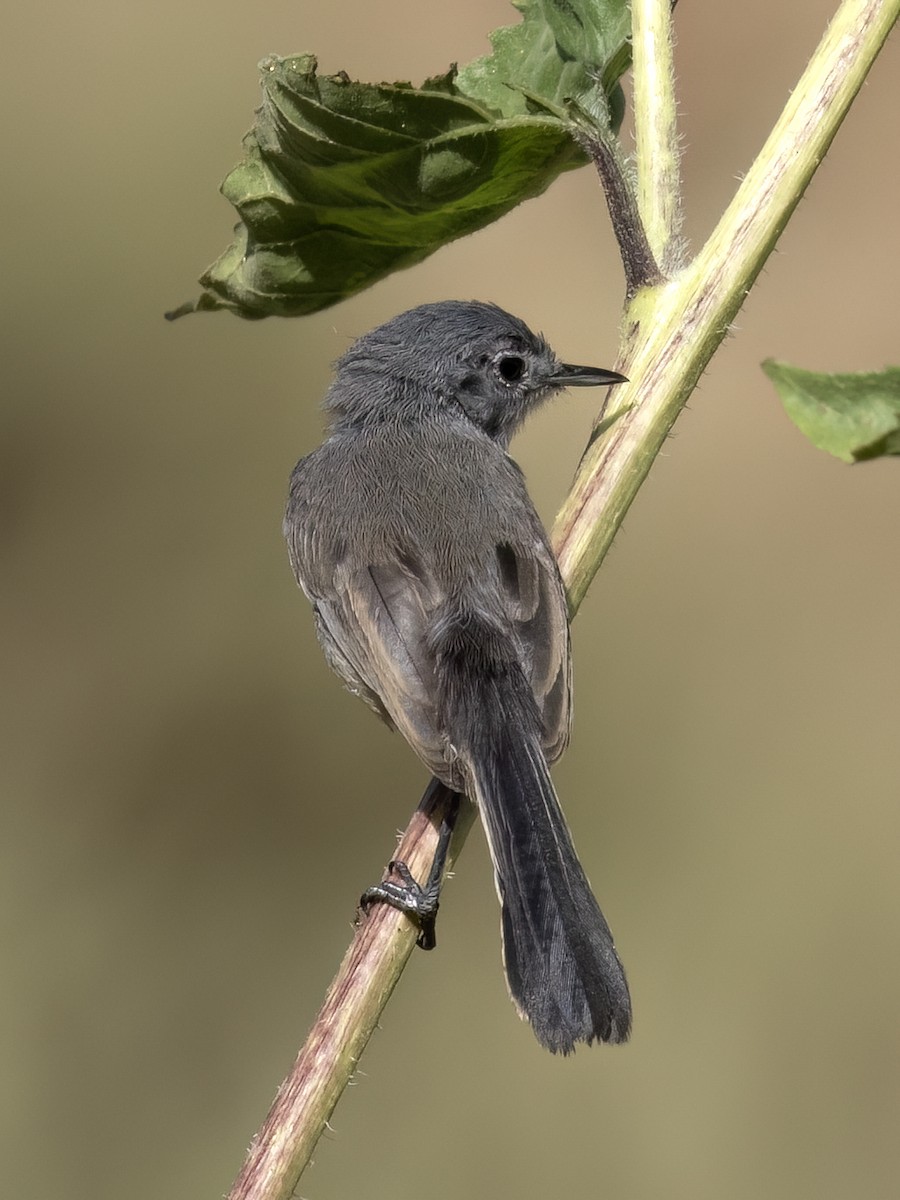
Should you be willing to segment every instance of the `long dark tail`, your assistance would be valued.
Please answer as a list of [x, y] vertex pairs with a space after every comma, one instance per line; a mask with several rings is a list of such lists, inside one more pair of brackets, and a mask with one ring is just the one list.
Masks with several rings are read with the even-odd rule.
[[624, 1042], [630, 1033], [631, 1007], [627, 981], [609, 929], [579, 861], [541, 749], [539, 719], [531, 693], [516, 665], [508, 673], [484, 679], [477, 687], [482, 693], [473, 707], [479, 716], [465, 722], [463, 751], [487, 835], [501, 903], [504, 965], [510, 993], [521, 1015], [530, 1022], [539, 1041], [553, 1052], [570, 1053], [578, 1042]]

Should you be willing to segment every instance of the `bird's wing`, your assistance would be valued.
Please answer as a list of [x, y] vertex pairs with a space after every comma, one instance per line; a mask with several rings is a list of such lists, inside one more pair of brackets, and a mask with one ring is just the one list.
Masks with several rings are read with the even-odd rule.
[[[522, 485], [512, 518], [488, 502], [470, 512], [460, 546], [460, 513], [443, 511], [452, 506], [449, 486], [443, 509], [434, 497], [422, 509], [432, 515], [428, 530], [418, 529], [407, 514], [403, 547], [381, 538], [361, 538], [349, 530], [323, 547], [319, 517], [321, 484], [305, 479], [307, 459], [296, 469], [285, 529], [295, 575], [316, 609], [320, 640], [331, 665], [350, 687], [404, 734], [431, 770], [451, 786], [460, 786], [441, 708], [437, 653], [442, 631], [474, 617], [486, 621], [505, 647], [501, 657], [518, 661], [537, 702], [543, 725], [543, 749], [549, 761], [555, 761], [567, 744], [570, 709], [570, 663], [565, 591], [547, 537]], [[484, 479], [496, 462], [475, 460], [472, 471]], [[518, 469], [504, 455], [499, 467], [514, 471], [514, 483], [521, 484]], [[430, 463], [421, 475], [428, 482], [435, 469]]]
[[361, 691], [365, 698], [377, 697], [377, 706], [400, 730], [432, 772], [449, 783], [458, 782], [450, 771], [453, 753], [439, 725], [434, 655], [429, 646], [428, 631], [434, 604], [434, 584], [398, 561], [353, 569], [338, 564], [329, 596], [316, 598], [315, 604], [321, 626], [320, 637], [337, 646], [343, 662], [330, 661], [353, 690]]
[[497, 557], [501, 598], [505, 618], [517, 644], [518, 656], [537, 702], [544, 726], [543, 748], [548, 761], [554, 762], [567, 746], [571, 714], [571, 659], [566, 597], [556, 561], [543, 530], [535, 519], [534, 537], [527, 544], [498, 546]]

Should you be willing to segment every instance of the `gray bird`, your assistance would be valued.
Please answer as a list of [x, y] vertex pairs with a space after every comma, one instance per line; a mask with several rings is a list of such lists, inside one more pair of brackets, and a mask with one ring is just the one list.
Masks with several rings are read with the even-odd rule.
[[500, 903], [504, 964], [511, 998], [544, 1047], [567, 1054], [579, 1042], [622, 1042], [629, 1035], [631, 1015], [627, 982], [610, 933], [577, 856], [547, 768], [564, 751], [569, 737], [571, 693], [570, 645], [565, 591], [549, 540], [525, 488], [521, 470], [506, 452], [511, 437], [528, 413], [562, 388], [623, 382], [617, 372], [565, 364], [523, 322], [490, 303], [448, 301], [413, 308], [360, 338], [341, 358], [324, 403], [329, 420], [327, 438], [293, 472], [284, 526], [293, 571], [315, 610], [318, 636], [328, 661], [345, 683], [406, 739], [439, 783], [476, 801], [486, 831]]

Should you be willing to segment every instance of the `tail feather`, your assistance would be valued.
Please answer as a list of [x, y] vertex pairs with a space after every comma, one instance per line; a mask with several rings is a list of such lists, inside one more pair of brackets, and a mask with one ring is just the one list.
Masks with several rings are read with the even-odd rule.
[[443, 725], [462, 765], [468, 793], [477, 803], [487, 835], [501, 905], [504, 962], [510, 994], [521, 1015], [530, 1022], [539, 1041], [553, 1052], [570, 1053], [578, 1042], [624, 1042], [630, 1033], [631, 1011], [627, 982], [609, 929], [577, 857], [550, 775], [542, 744], [544, 733], [540, 712], [514, 646], [491, 622], [471, 613], [445, 620], [436, 638]]
[[511, 998], [542, 1044], [554, 1052], [570, 1053], [578, 1042], [622, 1042], [628, 1038], [631, 1021], [630, 999], [624, 971], [615, 950], [612, 936], [578, 859], [552, 783], [541, 745], [541, 724], [533, 696], [517, 664], [507, 662], [500, 670], [458, 673], [450, 655], [443, 661], [452, 702], [448, 707], [457, 717], [453, 740], [464, 762], [486, 831], [501, 905], [504, 965]]
[[623, 1042], [629, 1035], [631, 1019], [630, 1000], [624, 972], [615, 950], [613, 938], [578, 859], [540, 747], [514, 727], [507, 725], [473, 764], [474, 789], [488, 837], [501, 904], [504, 964], [511, 996], [522, 1016], [530, 1022], [539, 1041], [553, 1052], [569, 1053], [577, 1042]]

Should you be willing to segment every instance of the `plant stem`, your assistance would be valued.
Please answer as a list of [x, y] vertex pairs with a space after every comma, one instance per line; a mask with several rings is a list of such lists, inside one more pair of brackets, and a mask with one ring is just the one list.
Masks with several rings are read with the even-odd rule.
[[634, 382], [617, 388], [606, 418], [618, 417], [589, 445], [556, 523], [553, 538], [574, 613], [581, 602], [644, 478], [690, 393], [728, 329], [758, 273], [827, 150], [849, 106], [900, 13], [900, 0], [844, 0], [763, 148], [709, 240], [692, 263], [669, 282], [640, 291], [628, 304], [625, 316], [625, 352], [619, 364]]
[[[290, 1072], [281, 1085], [265, 1121], [253, 1141], [227, 1200], [291, 1200], [298, 1182], [342, 1092], [353, 1075], [363, 1051], [416, 943], [417, 930], [408, 917], [386, 904], [376, 904], [359, 924], [316, 1020]], [[395, 852], [419, 879], [427, 878], [434, 858], [441, 821], [448, 817], [452, 794], [445, 787], [429, 788]], [[457, 812], [448, 862], [448, 870], [462, 845], [474, 819], [474, 807], [467, 803]]]
[[641, 217], [629, 171], [617, 139], [610, 133], [594, 129], [590, 132], [579, 133], [578, 139], [592, 159], [602, 184], [613, 228], [621, 253], [626, 283], [626, 300], [635, 296], [640, 289], [661, 283], [663, 278], [649, 242]]
[[633, 103], [635, 126], [635, 153], [638, 179], [637, 200], [642, 222], [654, 257], [664, 273], [669, 274], [677, 264], [679, 245], [677, 237], [681, 221], [681, 200], [674, 78], [672, 10], [671, 0], [632, 0]]

